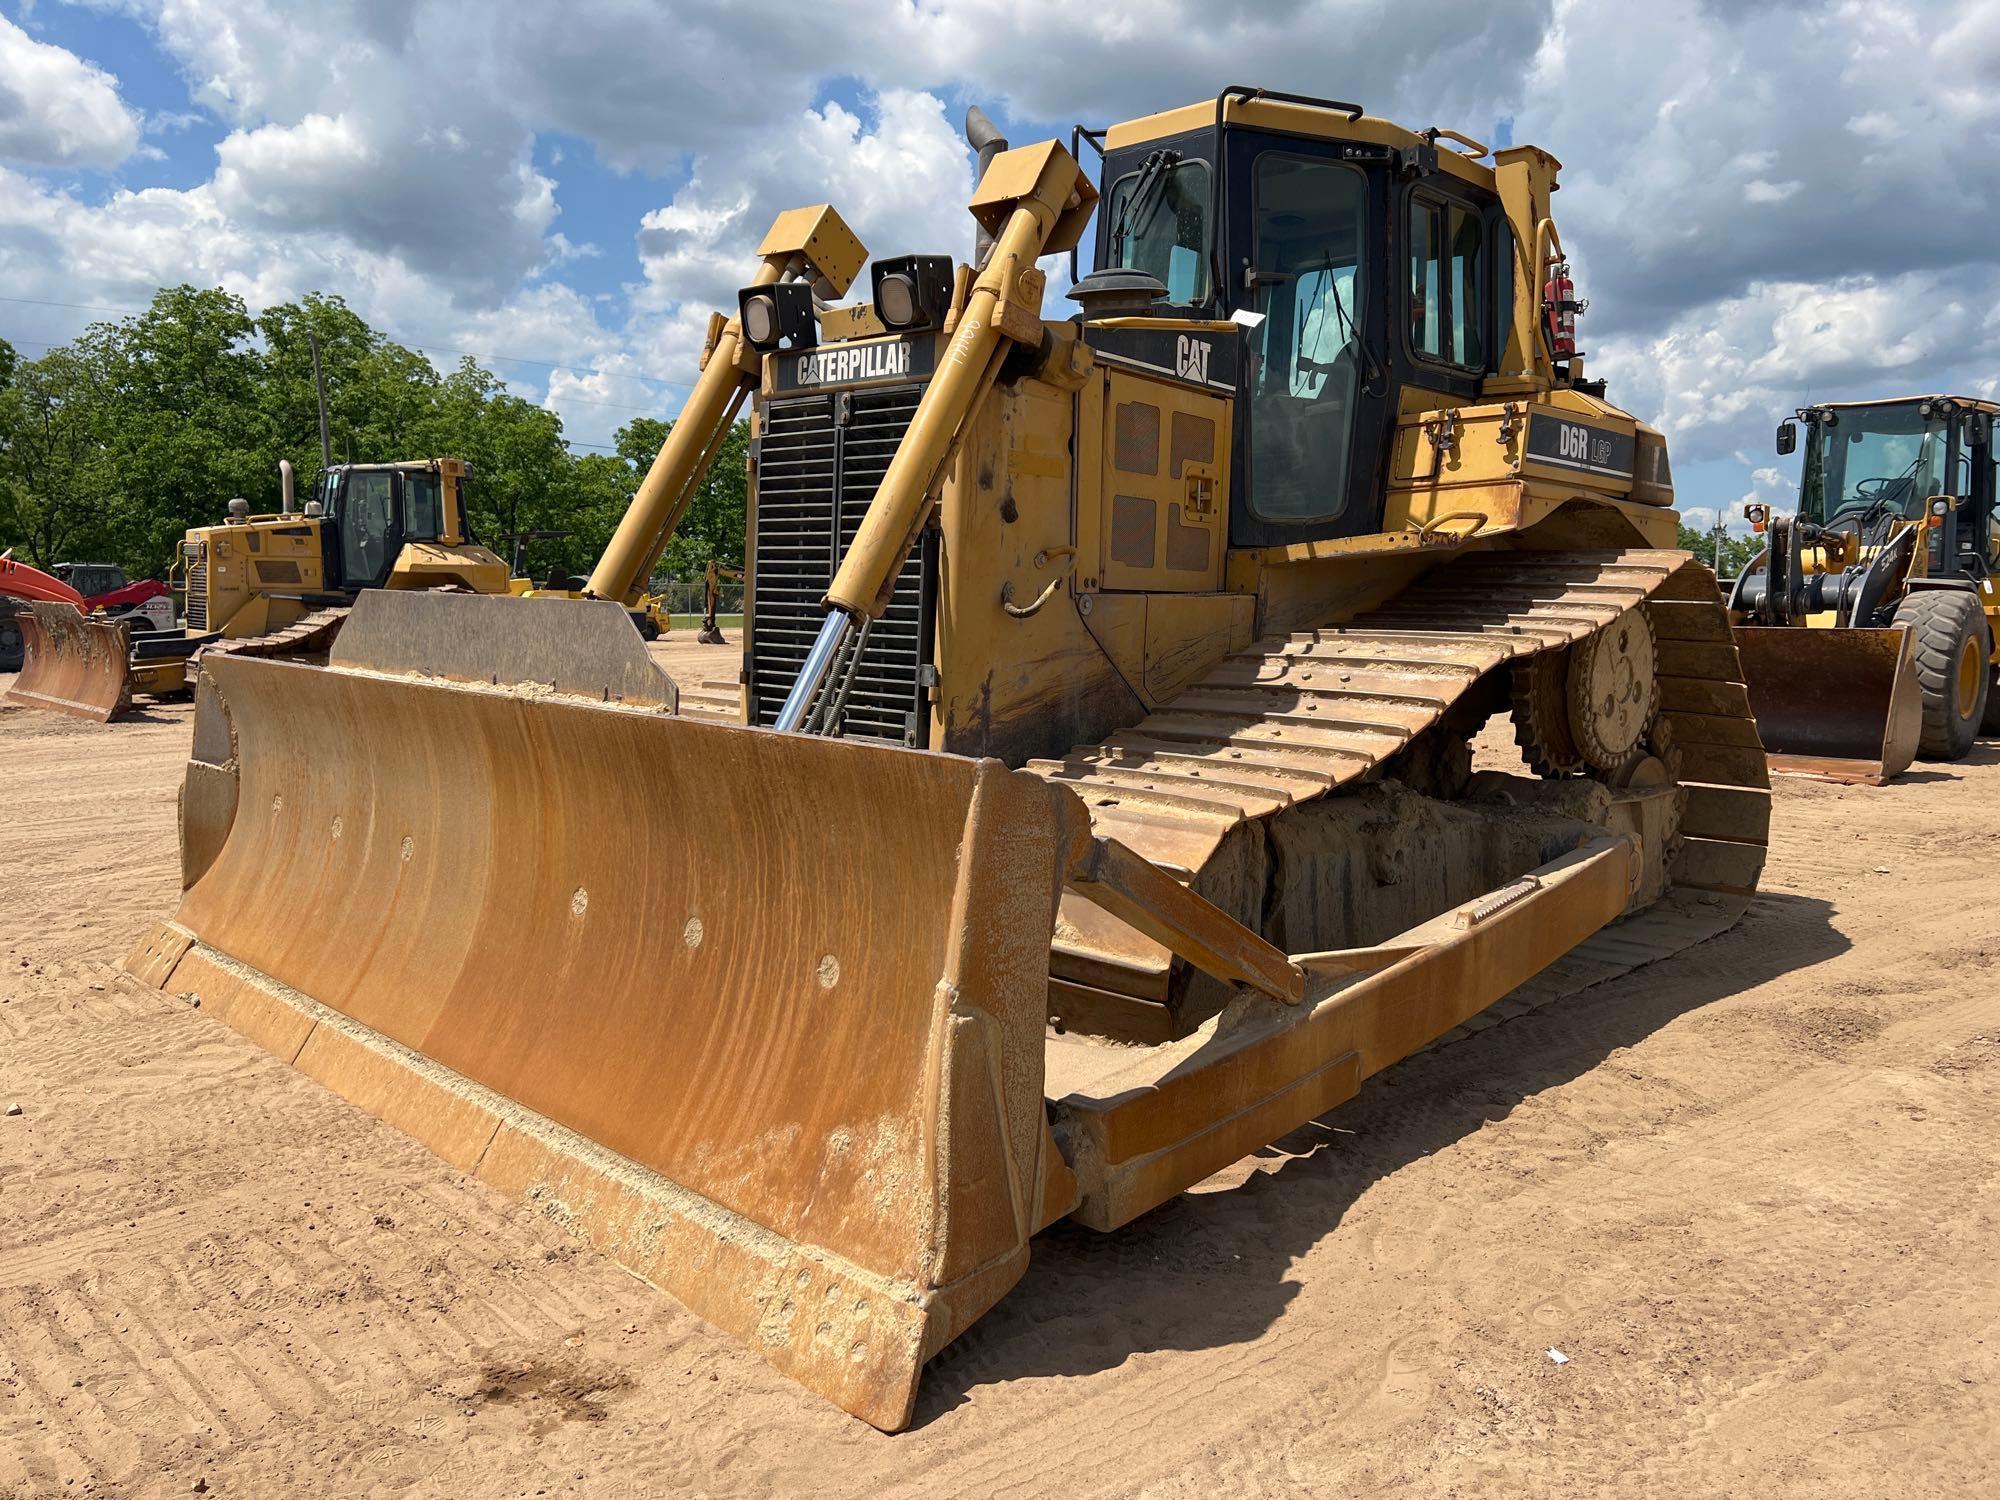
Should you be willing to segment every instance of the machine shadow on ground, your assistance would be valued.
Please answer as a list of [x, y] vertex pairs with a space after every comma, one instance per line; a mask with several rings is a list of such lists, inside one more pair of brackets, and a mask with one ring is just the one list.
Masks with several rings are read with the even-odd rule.
[[1918, 761], [1890, 782], [1891, 787], [1904, 783], [1918, 784], [1960, 780], [1964, 768], [1993, 766], [2000, 763], [2000, 742], [1990, 739], [1982, 739], [1964, 756], [1954, 762], [1940, 762]]
[[[1036, 1237], [1022, 1283], [927, 1368], [914, 1425], [923, 1426], [968, 1400], [977, 1388], [1016, 1379], [1088, 1375], [1116, 1367], [1134, 1355], [1169, 1349], [1220, 1349], [1258, 1338], [1284, 1311], [1298, 1290], [1291, 1267], [1338, 1224], [1369, 1186], [1504, 1117], [1524, 1100], [1579, 1077], [1674, 1020], [1769, 980], [1837, 957], [1852, 945], [1830, 922], [1833, 906], [1815, 898], [1766, 891], [1729, 934], [1450, 1045], [1411, 1057], [1369, 1080], [1358, 1097], [1296, 1130], [1261, 1155], [1280, 1162], [1229, 1190], [1184, 1194], [1109, 1236], [1065, 1222]], [[1129, 1296], [1103, 1299], [1107, 1264], [1131, 1269]], [[1781, 928], [1785, 943], [1768, 941]]]

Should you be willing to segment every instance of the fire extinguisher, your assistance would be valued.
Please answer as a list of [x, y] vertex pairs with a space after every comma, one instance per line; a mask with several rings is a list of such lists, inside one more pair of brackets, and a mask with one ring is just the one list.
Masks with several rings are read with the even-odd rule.
[[1546, 332], [1552, 355], [1560, 360], [1574, 358], [1577, 353], [1575, 327], [1577, 315], [1587, 308], [1587, 302], [1576, 299], [1567, 260], [1555, 260], [1551, 262], [1549, 278], [1545, 284], [1543, 308]]

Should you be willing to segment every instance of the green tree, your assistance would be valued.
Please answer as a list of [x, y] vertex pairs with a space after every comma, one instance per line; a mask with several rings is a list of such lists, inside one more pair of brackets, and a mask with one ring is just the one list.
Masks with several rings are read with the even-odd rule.
[[101, 437], [104, 421], [100, 377], [85, 358], [73, 349], [58, 348], [39, 359], [16, 367], [7, 390], [0, 392], [0, 550], [17, 547], [30, 563], [45, 568], [55, 562], [98, 551], [107, 529], [101, 495], [107, 472]]
[[411, 446], [438, 398], [440, 378], [424, 356], [383, 338], [339, 298], [316, 294], [268, 309], [256, 321], [264, 345], [258, 399], [282, 456], [290, 459], [302, 479], [315, 473], [322, 461], [311, 339], [318, 338], [321, 374], [327, 389], [329, 444], [334, 462], [378, 462], [443, 455], [414, 452]]
[[499, 379], [468, 357], [439, 383], [433, 404], [413, 422], [411, 437], [417, 457], [457, 456], [473, 464], [468, 506], [475, 532], [496, 541], [502, 533], [565, 528], [570, 477], [575, 461], [563, 439], [559, 416], [506, 391]]
[[1719, 566], [1717, 559], [1717, 537], [1714, 531], [1699, 531], [1683, 523], [1678, 528], [1678, 544], [1681, 549], [1691, 552], [1723, 578], [1735, 577], [1747, 567], [1762, 549], [1761, 541], [1754, 537], [1738, 537], [1724, 534], [1721, 541]]
[[224, 291], [184, 286], [160, 290], [146, 312], [118, 323], [93, 325], [75, 347], [103, 379], [104, 501], [115, 558], [137, 575], [162, 569], [186, 528], [217, 522], [230, 498], [246, 497], [255, 509], [274, 509], [278, 486], [275, 438], [257, 403], [263, 360], [253, 341], [255, 327], [241, 299]]

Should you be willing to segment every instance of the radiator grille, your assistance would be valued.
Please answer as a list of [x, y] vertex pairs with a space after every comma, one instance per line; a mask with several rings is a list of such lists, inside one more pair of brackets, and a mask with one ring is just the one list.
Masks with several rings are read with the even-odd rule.
[[191, 565], [188, 572], [185, 601], [185, 615], [187, 628], [192, 631], [207, 630], [207, 566], [205, 560]]
[[[769, 726], [775, 720], [822, 623], [822, 599], [921, 397], [921, 385], [826, 394], [769, 402], [764, 409], [752, 543], [753, 574], [748, 628], [751, 722]], [[920, 746], [928, 739], [928, 709], [922, 670], [929, 659], [926, 575], [935, 576], [934, 552], [920, 545], [902, 567], [891, 606], [872, 628], [848, 701], [842, 727], [847, 736]]]

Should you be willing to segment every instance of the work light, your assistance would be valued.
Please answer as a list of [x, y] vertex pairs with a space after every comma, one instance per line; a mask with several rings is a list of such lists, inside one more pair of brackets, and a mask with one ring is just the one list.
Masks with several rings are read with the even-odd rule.
[[886, 328], [898, 332], [941, 326], [950, 307], [954, 271], [950, 256], [914, 255], [874, 262], [871, 268], [872, 298], [876, 315]]
[[801, 281], [746, 288], [739, 291], [739, 313], [744, 339], [758, 352], [767, 353], [786, 343], [793, 348], [814, 346], [818, 341], [811, 287]]

